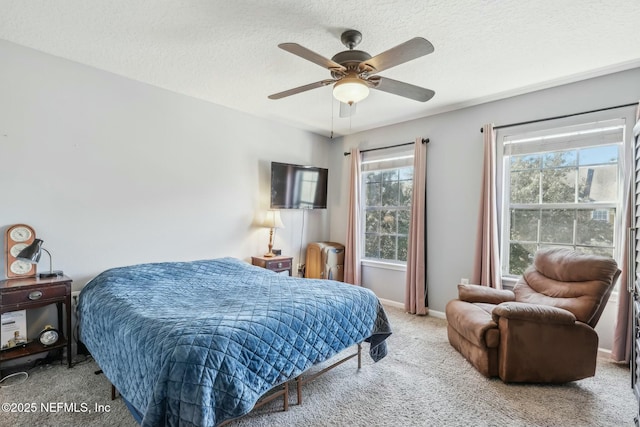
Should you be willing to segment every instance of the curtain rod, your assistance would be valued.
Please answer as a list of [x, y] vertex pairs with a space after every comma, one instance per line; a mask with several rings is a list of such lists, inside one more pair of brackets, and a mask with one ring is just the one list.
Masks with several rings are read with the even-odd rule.
[[[375, 151], [385, 149], [398, 147], [402, 146], [411, 145], [415, 143], [415, 141], [405, 143], [388, 146], [382, 147], [373, 148], [369, 149], [361, 150], [360, 153], [368, 152], [371, 151]], [[428, 138], [423, 138], [422, 141], [423, 145], [424, 143], [428, 143], [430, 142]], [[351, 154], [350, 152], [343, 152], [344, 156], [347, 156]]]
[[[605, 111], [613, 109], [621, 108], [633, 106], [637, 106], [639, 103], [629, 103], [631, 104], [626, 104], [609, 107], [593, 110], [576, 113], [558, 116], [551, 117], [540, 119], [522, 122], [503, 125], [498, 126], [494, 126], [494, 129], [497, 129], [510, 127], [529, 124], [558, 119], [566, 118], [581, 115], [598, 112]], [[483, 131], [483, 127], [480, 130], [481, 134]]]

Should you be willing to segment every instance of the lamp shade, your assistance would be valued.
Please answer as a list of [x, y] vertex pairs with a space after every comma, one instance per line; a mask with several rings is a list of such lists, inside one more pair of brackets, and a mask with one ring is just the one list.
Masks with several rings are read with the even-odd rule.
[[283, 224], [281, 219], [279, 210], [269, 210], [266, 214], [263, 222], [263, 226], [267, 228], [284, 228], [284, 224]]
[[334, 84], [333, 93], [334, 97], [341, 102], [348, 104], [356, 103], [366, 98], [369, 94], [369, 87], [360, 79], [356, 77], [345, 77]]
[[42, 246], [43, 240], [35, 238], [32, 243], [20, 251], [16, 257], [17, 259], [33, 264], [38, 263], [40, 259], [42, 252]]

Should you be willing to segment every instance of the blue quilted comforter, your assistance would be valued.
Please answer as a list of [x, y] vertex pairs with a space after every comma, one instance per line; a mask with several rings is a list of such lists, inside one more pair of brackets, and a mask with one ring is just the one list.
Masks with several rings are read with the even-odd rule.
[[302, 279], [285, 276], [230, 258], [211, 260], [145, 264], [107, 270], [89, 282], [82, 291], [79, 301], [80, 337], [106, 376], [125, 399], [143, 415], [142, 426], [213, 426], [225, 420], [247, 414], [261, 395], [273, 387], [297, 376], [310, 367], [363, 340], [370, 342], [370, 356], [377, 361], [386, 355], [385, 339], [391, 332], [384, 310], [373, 293], [365, 288], [327, 280]]

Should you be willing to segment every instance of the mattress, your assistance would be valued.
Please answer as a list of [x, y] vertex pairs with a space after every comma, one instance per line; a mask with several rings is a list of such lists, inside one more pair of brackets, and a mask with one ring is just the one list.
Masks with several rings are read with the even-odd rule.
[[143, 264], [110, 269], [97, 276], [84, 287], [79, 298], [80, 337], [106, 376], [122, 395], [142, 416], [142, 426], [213, 426], [248, 413], [266, 391], [299, 375], [312, 366], [324, 361], [350, 346], [365, 341], [370, 343], [369, 353], [375, 362], [386, 356], [386, 340], [391, 331], [384, 309], [375, 295], [369, 289], [334, 281], [289, 277], [231, 258], [208, 260]]

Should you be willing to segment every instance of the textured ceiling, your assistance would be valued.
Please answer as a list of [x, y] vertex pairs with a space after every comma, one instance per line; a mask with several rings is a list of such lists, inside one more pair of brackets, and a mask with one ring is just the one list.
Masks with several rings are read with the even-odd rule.
[[[425, 0], [405, 1], [185, 0], [0, 0], [0, 38], [28, 47], [146, 83], [325, 135], [344, 135], [572, 81], [640, 66], [640, 0], [565, 0]], [[419, 35], [434, 44], [434, 53], [384, 71], [379, 75], [435, 90], [436, 96], [425, 104], [376, 90], [357, 106], [357, 113], [351, 118], [338, 118], [339, 103], [333, 100], [328, 86], [279, 100], [266, 99], [271, 94], [331, 77], [326, 69], [277, 48], [278, 43], [295, 42], [328, 58], [345, 49], [339, 38], [345, 29], [358, 29], [364, 36], [358, 48], [375, 55]]]

